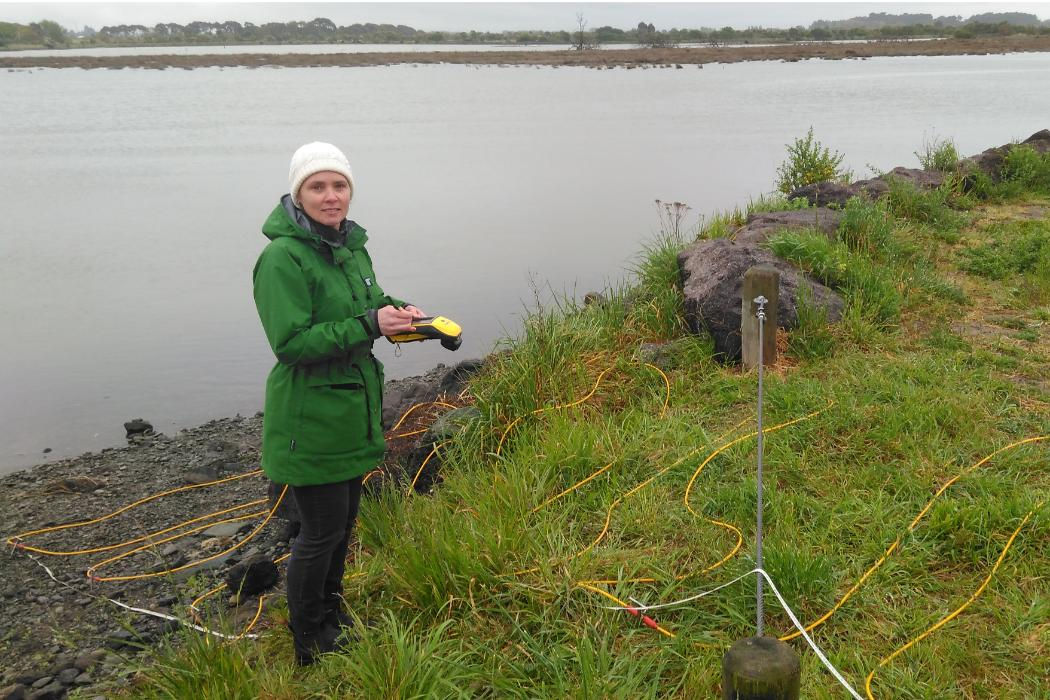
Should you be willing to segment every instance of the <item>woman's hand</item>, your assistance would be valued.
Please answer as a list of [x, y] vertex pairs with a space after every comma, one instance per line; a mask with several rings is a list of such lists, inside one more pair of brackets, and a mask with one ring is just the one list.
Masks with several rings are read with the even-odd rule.
[[415, 306], [409, 304], [403, 307], [404, 310], [409, 311], [414, 319], [422, 318], [426, 317], [426, 314]]
[[[411, 322], [415, 318], [422, 318], [423, 314], [413, 307], [409, 307], [401, 309], [388, 305], [378, 309], [377, 316], [379, 324], [380, 333], [385, 336], [414, 331], [415, 329]], [[410, 308], [416, 312], [409, 311]]]

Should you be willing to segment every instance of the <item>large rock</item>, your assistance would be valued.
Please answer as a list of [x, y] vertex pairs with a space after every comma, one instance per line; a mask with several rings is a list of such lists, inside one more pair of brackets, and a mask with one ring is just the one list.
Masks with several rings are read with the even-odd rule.
[[271, 588], [277, 583], [279, 576], [276, 564], [268, 557], [264, 555], [258, 555], [245, 562], [240, 563], [230, 568], [224, 580], [228, 590], [235, 594], [239, 594], [242, 598], [255, 595]]
[[824, 207], [833, 206], [842, 208], [851, 197], [857, 195], [850, 185], [833, 181], [825, 181], [800, 187], [790, 192], [787, 196], [791, 199], [801, 198], [806, 200], [812, 207]]
[[895, 167], [889, 172], [879, 176], [879, 179], [888, 181], [891, 178], [907, 182], [919, 189], [935, 189], [943, 184], [945, 175], [939, 171], [899, 167]]
[[809, 304], [826, 309], [829, 322], [840, 320], [844, 302], [837, 293], [807, 276], [791, 264], [756, 246], [736, 244], [725, 239], [697, 241], [678, 255], [679, 274], [685, 298], [684, 307], [686, 321], [692, 332], [699, 333], [705, 330], [713, 336], [716, 351], [723, 361], [738, 361], [741, 356], [741, 292], [744, 273], [754, 265], [764, 264], [774, 266], [780, 273], [778, 326], [787, 329], [797, 326], [797, 298], [801, 288], [808, 288]]
[[[1005, 157], [1014, 144], [1010, 143], [997, 147], [988, 149], [979, 154], [963, 159], [960, 164], [964, 170], [978, 170], [984, 173], [996, 182], [1000, 180]], [[1050, 153], [1050, 130], [1044, 129], [1030, 136], [1021, 143], [1032, 148], [1039, 153]]]
[[843, 216], [841, 212], [822, 207], [799, 210], [756, 213], [749, 215], [744, 225], [734, 233], [733, 239], [736, 243], [757, 245], [765, 241], [778, 231], [786, 229], [817, 229], [833, 239]]

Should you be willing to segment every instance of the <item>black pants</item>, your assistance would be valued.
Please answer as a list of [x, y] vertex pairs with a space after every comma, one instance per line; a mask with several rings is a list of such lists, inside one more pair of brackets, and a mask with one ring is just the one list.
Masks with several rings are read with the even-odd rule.
[[358, 512], [363, 476], [351, 480], [329, 484], [288, 488], [298, 507], [301, 519], [301, 529], [292, 546], [292, 551], [287, 570], [287, 597], [291, 626], [297, 635], [316, 635], [328, 615], [333, 615], [341, 603], [342, 583], [349, 541]]

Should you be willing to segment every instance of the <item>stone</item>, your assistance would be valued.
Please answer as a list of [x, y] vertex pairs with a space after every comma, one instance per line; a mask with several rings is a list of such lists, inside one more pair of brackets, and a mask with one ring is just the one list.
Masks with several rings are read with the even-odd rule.
[[50, 493], [90, 493], [99, 489], [105, 485], [104, 482], [92, 478], [80, 476], [74, 476], [60, 479], [50, 482], [44, 489]]
[[226, 564], [232, 553], [231, 553], [181, 570], [172, 574], [172, 575], [177, 582], [182, 582], [188, 579], [195, 574], [219, 568]]
[[54, 682], [32, 692], [28, 695], [26, 700], [59, 700], [65, 696], [66, 690], [64, 686], [56, 682]]
[[49, 675], [55, 676], [65, 669], [74, 667], [75, 659], [73, 656], [66, 654], [60, 654], [51, 663], [48, 670]]
[[45, 676], [38, 679], [31, 684], [31, 689], [38, 689], [42, 688], [52, 682], [54, 676]]
[[27, 689], [25, 685], [15, 683], [0, 689], [0, 700], [25, 700]]
[[79, 654], [74, 661], [74, 667], [80, 671], [85, 671], [99, 663], [105, 658], [106, 652], [102, 649], [96, 649]]
[[154, 427], [150, 422], [140, 418], [135, 418], [123, 424], [126, 431], [126, 437], [131, 438], [138, 435], [145, 435], [149, 436], [154, 434]]
[[73, 684], [79, 686], [92, 684], [94, 681], [90, 674], [86, 672], [82, 672], [74, 679]]
[[443, 376], [439, 385], [439, 393], [444, 394], [448, 396], [457, 395], [462, 392], [470, 378], [479, 372], [484, 367], [484, 361], [480, 359], [467, 359], [458, 363], [454, 366]]
[[674, 357], [673, 346], [668, 343], [644, 343], [639, 346], [637, 353], [637, 357], [640, 362], [651, 364], [664, 371], [668, 371], [674, 368], [675, 362]]
[[909, 183], [920, 189], [935, 189], [943, 184], [945, 178], [944, 174], [938, 171], [931, 171], [919, 169], [899, 167], [896, 167], [879, 177], [883, 180], [896, 179], [904, 181]]
[[197, 467], [184, 474], [183, 480], [186, 484], [197, 485], [211, 482], [217, 480], [219, 477], [218, 467], [214, 465]]
[[395, 384], [390, 382], [384, 389], [384, 393], [382, 423], [385, 428], [391, 427], [409, 407], [417, 403], [432, 401], [438, 396], [437, 386], [417, 379], [407, 379]]
[[818, 207], [825, 207], [832, 205], [840, 208], [844, 207], [846, 202], [856, 194], [849, 185], [832, 181], [827, 181], [803, 186], [794, 190], [787, 195], [791, 199], [801, 198], [808, 201], [811, 206]]
[[72, 668], [67, 668], [60, 672], [55, 678], [56, 681], [66, 686], [71, 685], [73, 682], [81, 673], [78, 669], [70, 667]]
[[279, 578], [277, 567], [271, 559], [263, 554], [231, 567], [224, 579], [228, 590], [242, 598], [255, 595], [271, 588], [276, 584]]
[[829, 322], [839, 321], [844, 305], [841, 296], [822, 284], [810, 278], [797, 268], [767, 251], [754, 246], [736, 244], [726, 239], [700, 240], [681, 252], [678, 257], [680, 280], [685, 298], [684, 309], [687, 325], [693, 333], [709, 332], [714, 340], [716, 354], [722, 361], [737, 362], [741, 356], [741, 293], [744, 273], [753, 266], [763, 264], [776, 268], [781, 273], [778, 326], [787, 329], [797, 326], [797, 299], [801, 289], [806, 288], [809, 304], [826, 310]]
[[131, 632], [123, 629], [108, 632], [105, 641], [106, 647], [115, 650], [120, 650], [126, 647], [134, 646], [135, 635]]
[[216, 537], [222, 538], [227, 537], [231, 537], [236, 534], [242, 529], [242, 522], [233, 522], [229, 523], [220, 523], [209, 528], [200, 535], [205, 538]]
[[790, 229], [814, 229], [826, 234], [830, 240], [834, 238], [843, 217], [841, 212], [822, 207], [809, 208], [811, 209], [773, 212], [762, 212], [749, 215], [744, 225], [734, 233], [733, 239], [736, 243], [757, 245], [764, 242], [778, 231]]

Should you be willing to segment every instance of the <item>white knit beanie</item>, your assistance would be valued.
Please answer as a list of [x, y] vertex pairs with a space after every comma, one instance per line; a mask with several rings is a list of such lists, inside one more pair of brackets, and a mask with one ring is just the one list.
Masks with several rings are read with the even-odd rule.
[[319, 172], [330, 171], [339, 173], [345, 176], [350, 186], [351, 199], [353, 197], [354, 183], [349, 163], [345, 155], [338, 148], [331, 144], [322, 142], [313, 142], [304, 145], [297, 149], [291, 159], [289, 170], [289, 179], [290, 193], [293, 203], [297, 206], [301, 206], [298, 195], [302, 183], [311, 176]]

